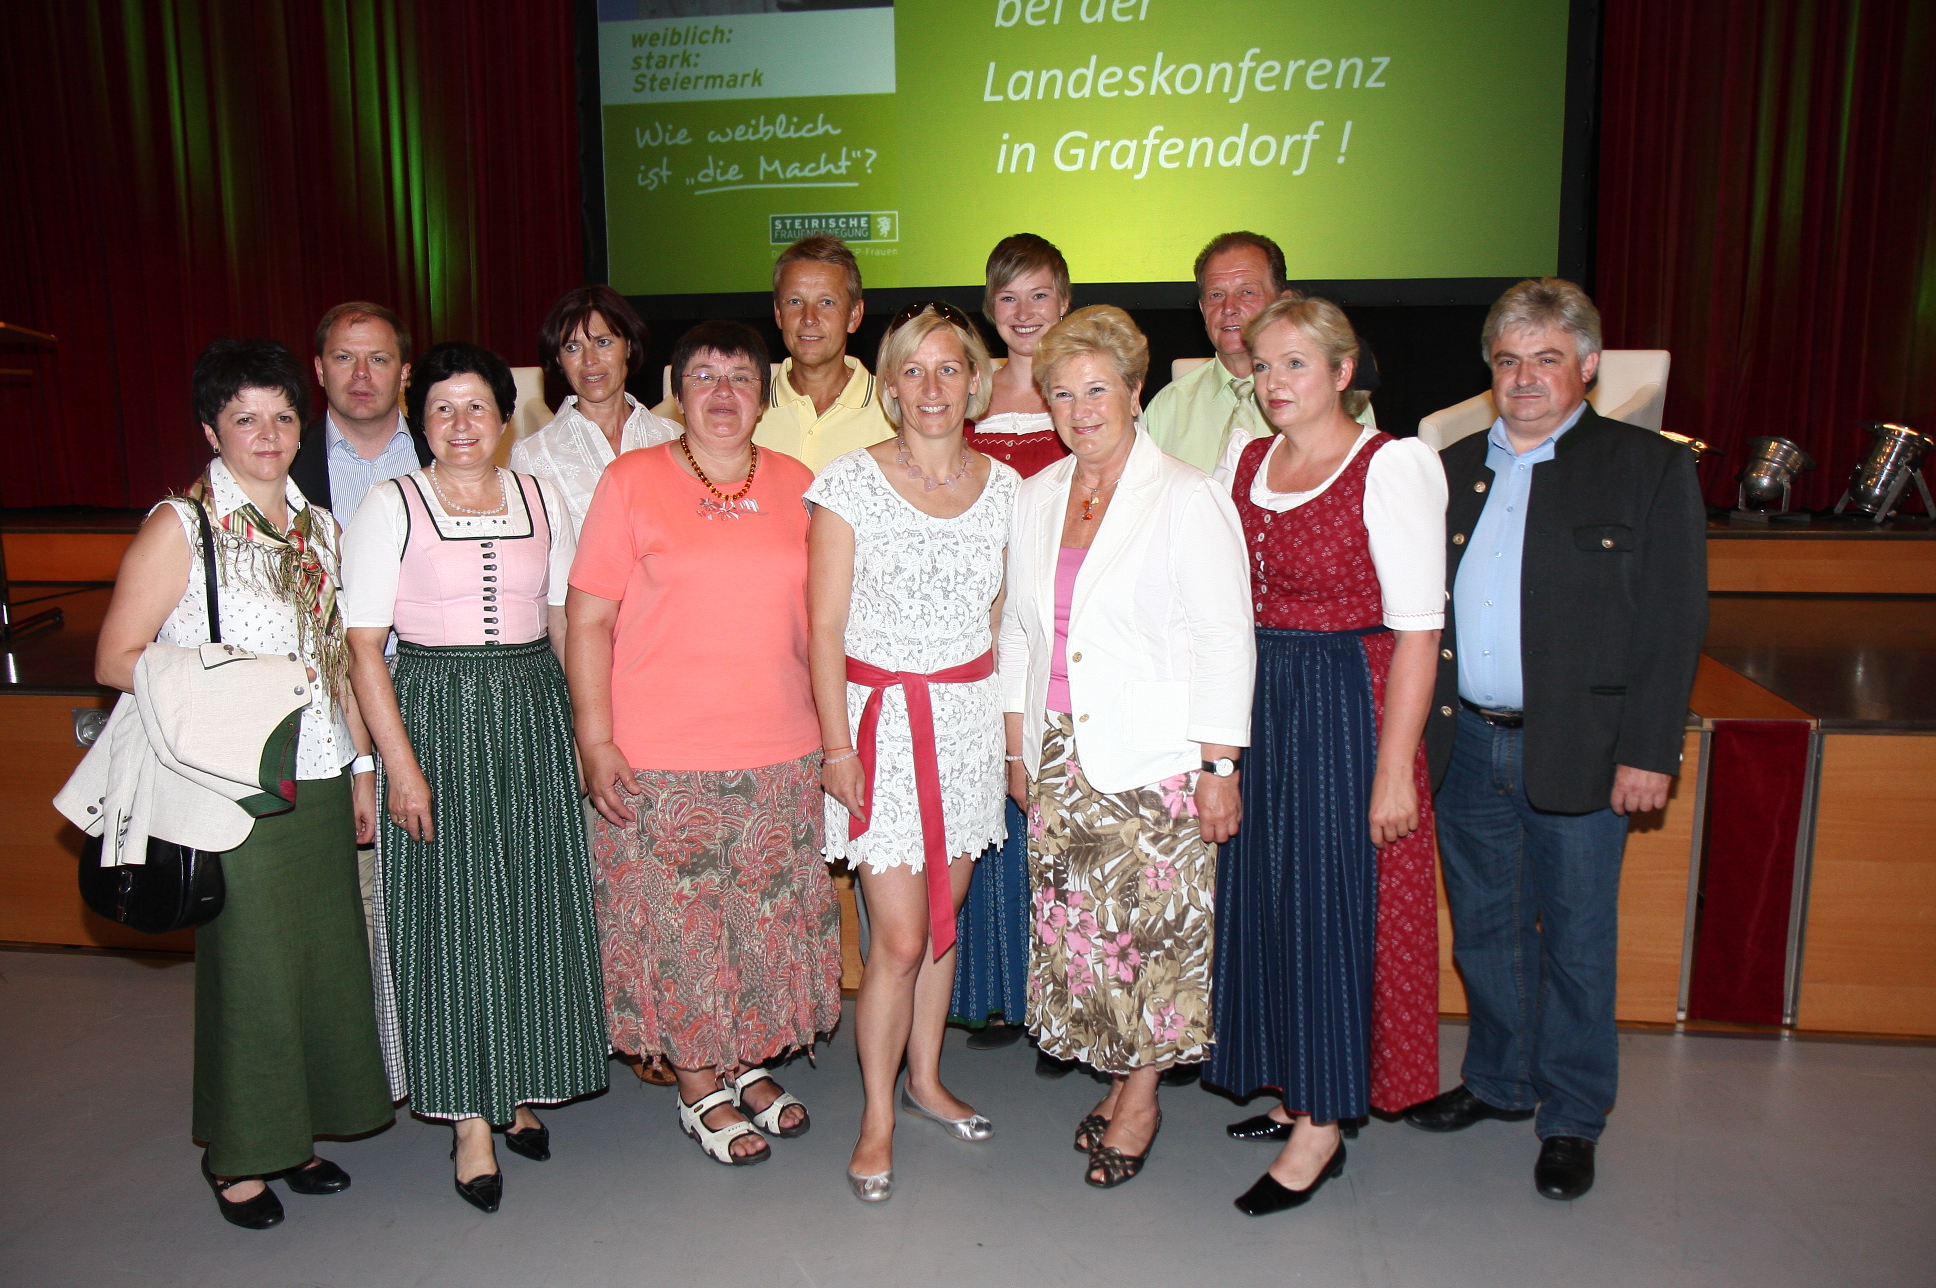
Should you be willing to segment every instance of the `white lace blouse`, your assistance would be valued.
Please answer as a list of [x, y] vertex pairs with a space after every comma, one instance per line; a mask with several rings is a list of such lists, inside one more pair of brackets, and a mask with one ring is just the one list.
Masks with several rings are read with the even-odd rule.
[[[833, 460], [806, 492], [806, 500], [835, 512], [855, 529], [855, 565], [846, 639], [848, 655], [885, 669], [926, 674], [972, 661], [992, 648], [991, 608], [1001, 590], [1011, 512], [1020, 478], [1013, 469], [994, 459], [981, 495], [967, 511], [947, 520], [924, 514], [895, 491], [870, 453], [861, 448]], [[930, 686], [949, 856], [974, 855], [1006, 838], [1003, 718], [997, 681], [993, 675], [980, 681]], [[923, 844], [913, 768], [913, 747], [904, 691], [896, 686], [885, 693], [877, 734], [877, 762], [870, 830], [850, 841], [847, 809], [827, 798], [826, 852], [829, 858], [865, 861], [876, 871], [902, 866], [918, 871], [923, 867]], [[869, 688], [848, 684], [849, 721], [857, 734]]]
[[[1445, 595], [1445, 514], [1449, 492], [1437, 453], [1416, 438], [1399, 438], [1375, 454], [1367, 470], [1362, 512], [1368, 535], [1371, 556], [1382, 590], [1384, 626], [1394, 630], [1437, 630], [1443, 628]], [[1379, 430], [1367, 426], [1336, 470], [1316, 488], [1302, 492], [1276, 492], [1266, 485], [1270, 466], [1283, 438], [1274, 437], [1253, 479], [1249, 500], [1260, 508], [1283, 514], [1326, 492]], [[1239, 458], [1255, 439], [1230, 443], [1213, 477], [1227, 488], [1232, 485]]]

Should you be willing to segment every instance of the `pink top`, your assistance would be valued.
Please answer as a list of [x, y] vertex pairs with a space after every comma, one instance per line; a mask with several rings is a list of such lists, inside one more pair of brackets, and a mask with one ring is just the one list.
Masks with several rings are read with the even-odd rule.
[[537, 498], [530, 479], [510, 473], [525, 516], [511, 534], [469, 538], [444, 537], [414, 476], [398, 480], [409, 525], [398, 573], [393, 624], [401, 641], [428, 646], [520, 644], [546, 637], [552, 535], [545, 507]]
[[1049, 712], [1068, 713], [1074, 710], [1068, 684], [1067, 637], [1075, 582], [1088, 552], [1086, 548], [1060, 547], [1055, 584], [1055, 632], [1046, 705]]
[[814, 476], [795, 458], [762, 447], [750, 495], [731, 509], [713, 503], [705, 487], [679, 464], [677, 442], [623, 453], [607, 467], [588, 506], [569, 583], [582, 592], [620, 603], [613, 638], [612, 709], [614, 739], [634, 769], [716, 771], [760, 768], [796, 759], [819, 746], [820, 735], [808, 671], [806, 599], [808, 514], [803, 497]]

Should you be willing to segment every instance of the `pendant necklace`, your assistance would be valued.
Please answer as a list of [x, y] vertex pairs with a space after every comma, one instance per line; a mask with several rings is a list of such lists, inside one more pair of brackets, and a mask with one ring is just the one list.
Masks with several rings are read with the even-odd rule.
[[1117, 479], [1109, 481], [1092, 488], [1090, 497], [1084, 501], [1082, 512], [1080, 516], [1080, 521], [1091, 521], [1093, 517], [1093, 508], [1097, 503], [1102, 491], [1115, 485], [1120, 479], [1120, 474]]
[[749, 445], [751, 454], [745, 479], [737, 491], [729, 495], [720, 491], [699, 465], [690, 449], [688, 435], [682, 434], [678, 440], [687, 464], [711, 496], [703, 498], [696, 512], [709, 519], [721, 517], [739, 518], [742, 511], [759, 512], [758, 502], [748, 496], [757, 470], [759, 451], [758, 445]]
[[971, 472], [971, 458], [967, 445], [963, 446], [956, 471], [944, 475], [939, 479], [934, 478], [912, 463], [904, 435], [897, 435], [896, 440], [899, 445], [895, 459], [897, 464], [905, 467], [910, 480], [923, 480], [925, 491], [932, 491], [939, 487], [951, 487]]
[[498, 482], [500, 498], [496, 506], [489, 509], [473, 509], [453, 504], [443, 492], [439, 483], [437, 463], [433, 462], [428, 473], [434, 492], [447, 512], [475, 517], [492, 517], [508, 512], [508, 498], [502, 469], [494, 471]]

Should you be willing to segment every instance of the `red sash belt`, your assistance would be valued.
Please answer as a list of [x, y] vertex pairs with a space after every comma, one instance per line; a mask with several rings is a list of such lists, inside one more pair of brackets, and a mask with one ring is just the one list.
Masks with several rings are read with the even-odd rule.
[[863, 801], [868, 817], [850, 819], [850, 840], [864, 835], [870, 827], [876, 764], [876, 736], [885, 690], [895, 686], [904, 687], [914, 754], [914, 769], [921, 822], [932, 943], [936, 961], [957, 942], [935, 736], [929, 684], [965, 683], [983, 679], [995, 673], [993, 648], [974, 660], [929, 674], [890, 671], [848, 656], [847, 681], [871, 688], [857, 731], [856, 744], [864, 775]]

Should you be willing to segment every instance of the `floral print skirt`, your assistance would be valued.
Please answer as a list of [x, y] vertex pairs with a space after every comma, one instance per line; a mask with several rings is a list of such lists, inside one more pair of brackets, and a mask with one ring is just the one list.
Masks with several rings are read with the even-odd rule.
[[1201, 840], [1195, 815], [1195, 771], [1139, 789], [1105, 795], [1091, 787], [1074, 758], [1073, 726], [1068, 714], [1048, 713], [1039, 776], [1032, 784], [1028, 850], [1032, 900], [1028, 1027], [1044, 1052], [1114, 1074], [1204, 1061], [1213, 1042], [1210, 987], [1217, 847]]
[[594, 887], [611, 1042], [618, 1051], [642, 1055], [664, 1054], [678, 1068], [754, 1065], [813, 1042], [837, 1026], [841, 1005], [838, 903], [820, 850], [822, 809], [818, 751], [793, 761], [740, 771], [640, 771], [641, 791], [627, 798], [637, 819], [620, 828], [597, 816], [594, 826]]

